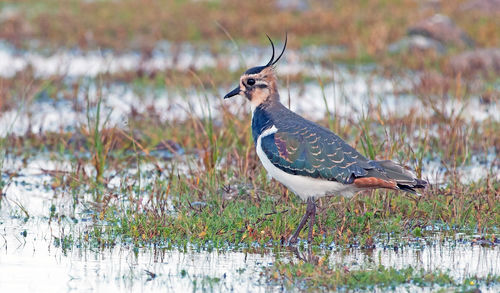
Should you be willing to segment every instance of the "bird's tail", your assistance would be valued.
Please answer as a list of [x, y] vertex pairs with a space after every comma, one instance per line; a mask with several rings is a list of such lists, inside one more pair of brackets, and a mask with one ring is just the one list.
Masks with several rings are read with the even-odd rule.
[[425, 188], [427, 184], [427, 181], [420, 179], [416, 178], [415, 174], [410, 171], [406, 169], [402, 166], [390, 160], [385, 160], [381, 161], [376, 161], [383, 169], [386, 174], [385, 174], [390, 180], [395, 182], [398, 189], [415, 194], [419, 194], [415, 189]]

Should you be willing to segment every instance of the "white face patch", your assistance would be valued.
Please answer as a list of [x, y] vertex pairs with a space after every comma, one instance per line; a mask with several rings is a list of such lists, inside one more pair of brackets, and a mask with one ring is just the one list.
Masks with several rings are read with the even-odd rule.
[[261, 72], [252, 74], [244, 74], [240, 79], [240, 94], [248, 99], [251, 103], [252, 111], [266, 101], [275, 93], [277, 94], [276, 83], [276, 79], [272, 67], [264, 68]]
[[270, 93], [268, 88], [254, 88], [251, 93], [250, 101], [253, 107], [257, 107], [265, 101], [269, 97]]
[[[251, 74], [243, 76], [240, 80], [240, 94], [243, 94], [246, 98], [250, 100], [252, 108], [256, 108], [269, 97], [270, 93], [268, 81], [262, 80], [262, 74]], [[254, 79], [255, 83], [251, 85], [248, 85], [248, 79]]]

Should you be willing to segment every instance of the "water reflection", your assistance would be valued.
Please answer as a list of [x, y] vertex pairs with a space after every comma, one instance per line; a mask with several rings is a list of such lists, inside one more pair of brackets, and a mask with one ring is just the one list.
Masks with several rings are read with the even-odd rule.
[[258, 292], [281, 289], [281, 284], [268, 283], [266, 277], [263, 273], [267, 267], [272, 266], [277, 256], [282, 260], [317, 262], [320, 256], [329, 253], [328, 260], [331, 266], [340, 266], [351, 270], [373, 268], [381, 265], [398, 269], [409, 267], [431, 271], [437, 269], [448, 272], [458, 283], [471, 276], [485, 277], [489, 274], [500, 274], [500, 250], [498, 246], [486, 247], [458, 241], [438, 242], [422, 245], [407, 244], [396, 249], [377, 245], [374, 249], [336, 249], [332, 251], [325, 249], [320, 250], [307, 248], [284, 248], [277, 252], [270, 249], [248, 249], [216, 251], [200, 251], [190, 248], [173, 250], [160, 247], [135, 248], [127, 245], [101, 249], [70, 246], [66, 248], [63, 243], [54, 240], [80, 234], [81, 228], [64, 221], [52, 223], [42, 219], [20, 219], [3, 217], [0, 241], [0, 292], [51, 291], [55, 292], [90, 291], [137, 292], [135, 291], [159, 292], [172, 291], [176, 292], [203, 289], [218, 291]]

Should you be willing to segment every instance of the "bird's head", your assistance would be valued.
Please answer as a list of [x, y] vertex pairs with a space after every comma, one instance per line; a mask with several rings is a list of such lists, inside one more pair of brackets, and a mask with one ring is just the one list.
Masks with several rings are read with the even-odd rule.
[[282, 56], [285, 50], [287, 42], [287, 36], [285, 39], [283, 50], [276, 60], [274, 58], [275, 54], [274, 45], [271, 39], [267, 36], [271, 44], [273, 52], [270, 61], [265, 65], [251, 68], [244, 72], [240, 79], [239, 86], [224, 96], [224, 100], [239, 94], [244, 96], [251, 102], [254, 107], [257, 107], [268, 99], [272, 99], [274, 98], [279, 99], [276, 77], [273, 66], [275, 65]]

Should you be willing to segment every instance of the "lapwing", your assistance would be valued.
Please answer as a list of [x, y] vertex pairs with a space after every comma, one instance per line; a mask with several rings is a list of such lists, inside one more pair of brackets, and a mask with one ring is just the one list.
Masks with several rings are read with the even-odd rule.
[[368, 159], [330, 130], [304, 118], [293, 112], [283, 105], [280, 100], [274, 66], [284, 54], [287, 42], [287, 36], [280, 56], [275, 59], [275, 49], [272, 40], [267, 36], [273, 49], [271, 60], [265, 65], [251, 68], [244, 72], [237, 87], [225, 95], [224, 99], [239, 95], [244, 97], [250, 101], [252, 108], [252, 134], [258, 157], [270, 176], [280, 182], [307, 203], [306, 212], [295, 231], [289, 240], [289, 244], [295, 244], [302, 229], [309, 219], [308, 243], [312, 241], [312, 235], [316, 212], [316, 200], [321, 197], [335, 195], [351, 197], [360, 191], [381, 188], [397, 190], [413, 193], [419, 188], [425, 188], [427, 181], [417, 178], [414, 174], [398, 164], [390, 160], [377, 161]]

